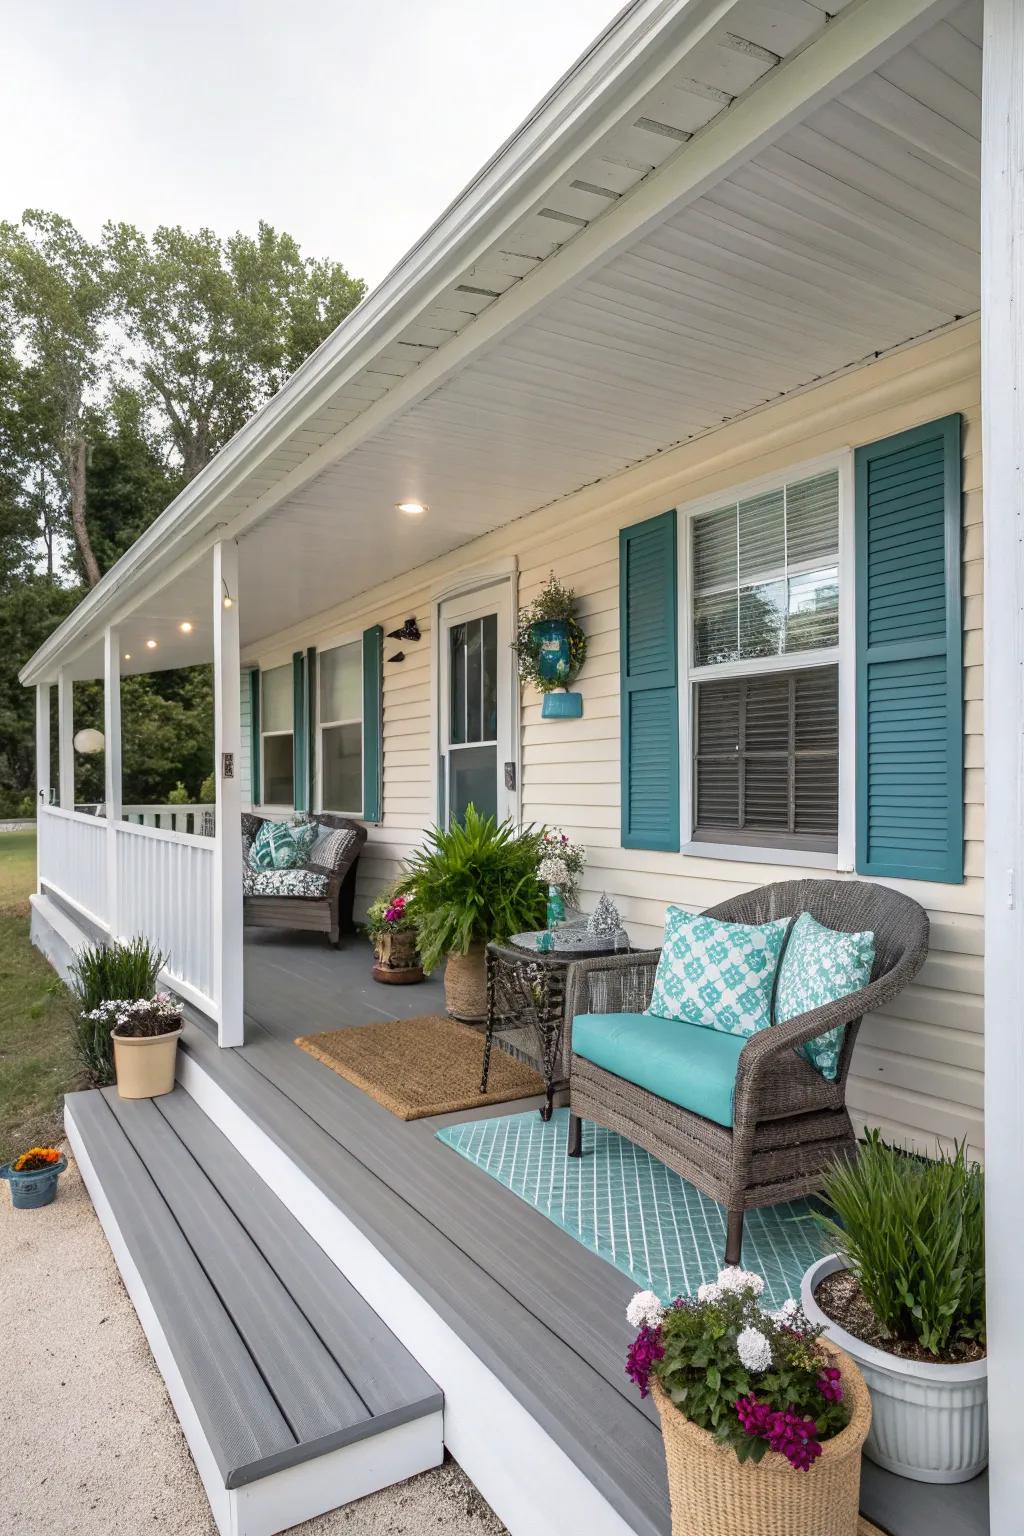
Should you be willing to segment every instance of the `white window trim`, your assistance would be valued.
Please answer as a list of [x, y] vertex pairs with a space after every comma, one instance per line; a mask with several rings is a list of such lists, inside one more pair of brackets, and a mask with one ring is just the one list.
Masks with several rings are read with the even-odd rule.
[[[787, 466], [743, 484], [729, 487], [677, 507], [678, 529], [677, 549], [679, 605], [680, 824], [683, 834], [681, 854], [727, 861], [796, 866], [851, 872], [854, 866], [855, 830], [855, 735], [856, 713], [854, 490], [852, 449], [848, 447], [814, 459]], [[721, 679], [832, 664], [838, 665], [839, 773], [838, 797], [839, 805], [837, 851], [833, 854], [789, 848], [691, 841], [693, 820], [692, 719], [693, 682], [713, 676]], [[839, 475], [839, 646], [785, 657], [752, 658], [742, 662], [696, 667], [691, 665], [692, 628], [690, 550], [693, 518], [790, 482], [804, 479], [833, 468]]]
[[[265, 675], [269, 671], [284, 667], [291, 668], [292, 654], [288, 653], [287, 657], [257, 664], [259, 669], [260, 711], [259, 756], [261, 800], [259, 806], [261, 811], [294, 813], [294, 721], [290, 730], [266, 731], [263, 726], [265, 716], [263, 692]], [[264, 742], [266, 738], [288, 736], [292, 738], [293, 748], [293, 785], [292, 804], [268, 801], [265, 797], [268, 783], [264, 747]]]
[[[316, 741], [314, 799], [317, 808], [316, 813], [344, 816], [359, 820], [363, 819], [365, 780], [365, 766], [366, 733], [362, 702], [359, 715], [350, 719], [325, 721], [320, 716], [320, 658], [324, 652], [354, 644], [360, 647], [360, 687], [362, 688], [362, 654], [363, 636], [361, 631], [347, 632], [324, 640], [316, 644], [317, 674], [315, 695], [316, 721], [315, 740]], [[359, 805], [357, 809], [343, 809], [323, 805], [323, 731], [338, 725], [359, 724], [361, 733]]]

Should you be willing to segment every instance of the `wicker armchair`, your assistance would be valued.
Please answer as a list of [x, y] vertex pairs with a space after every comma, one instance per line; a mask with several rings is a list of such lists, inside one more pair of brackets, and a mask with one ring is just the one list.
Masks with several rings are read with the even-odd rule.
[[[728, 1210], [726, 1264], [740, 1262], [744, 1211], [816, 1192], [830, 1160], [849, 1153], [855, 1139], [845, 1101], [849, 1065], [862, 1016], [893, 999], [918, 972], [928, 952], [928, 918], [918, 903], [897, 892], [861, 881], [807, 880], [765, 885], [708, 910], [725, 921], [757, 924], [805, 912], [833, 930], [874, 931], [876, 951], [871, 981], [861, 991], [750, 1036], [740, 1054], [733, 1098], [733, 1126], [727, 1128], [665, 1100], [569, 1051], [570, 1113], [569, 1156], [581, 1155], [581, 1119], [590, 1119], [640, 1145]], [[575, 1017], [588, 1013], [638, 1013], [650, 1004], [660, 951], [582, 961], [572, 967], [565, 1009], [570, 1032]], [[795, 1049], [840, 1024], [846, 1025], [836, 1081], [827, 1081]]]
[[[243, 921], [245, 925], [265, 928], [311, 930], [326, 933], [332, 946], [338, 947], [341, 933], [352, 931], [357, 864], [367, 837], [366, 828], [359, 823], [344, 817], [323, 813], [313, 817], [322, 829], [350, 831], [354, 836], [332, 867], [316, 866], [317, 872], [328, 876], [324, 895], [280, 894], [245, 894], [243, 902]], [[264, 818], [251, 813], [243, 813], [243, 847], [250, 844]]]

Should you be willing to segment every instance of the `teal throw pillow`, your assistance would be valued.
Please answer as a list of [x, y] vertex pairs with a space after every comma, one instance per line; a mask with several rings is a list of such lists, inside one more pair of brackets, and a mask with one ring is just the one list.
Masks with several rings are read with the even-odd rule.
[[[871, 931], [851, 933], [832, 930], [820, 924], [809, 913], [802, 913], [795, 922], [780, 969], [775, 1014], [777, 1022], [784, 1022], [861, 989], [870, 981], [875, 953], [875, 937]], [[839, 1025], [800, 1047], [800, 1052], [828, 1081], [836, 1081], [845, 1026]]]
[[263, 822], [254, 840], [249, 853], [249, 866], [256, 871], [276, 869], [296, 869], [304, 864], [316, 839], [318, 829], [315, 822], [288, 823], [269, 821]]
[[771, 1010], [776, 970], [789, 922], [784, 918], [761, 925], [734, 924], [708, 915], [693, 915], [675, 907], [667, 908], [665, 936], [648, 1013], [747, 1037], [771, 1024]]

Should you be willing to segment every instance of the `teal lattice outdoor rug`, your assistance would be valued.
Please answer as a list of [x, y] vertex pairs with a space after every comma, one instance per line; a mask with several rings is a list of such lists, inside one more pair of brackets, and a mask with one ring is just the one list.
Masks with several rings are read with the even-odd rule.
[[[725, 1244], [725, 1209], [627, 1139], [585, 1121], [582, 1159], [567, 1159], [568, 1110], [560, 1109], [546, 1126], [535, 1111], [447, 1127], [437, 1133], [439, 1139], [543, 1214], [576, 1240], [664, 1300], [694, 1292], [699, 1284], [717, 1277]], [[777, 1307], [788, 1297], [799, 1297], [801, 1275], [822, 1253], [808, 1201], [802, 1200], [746, 1214], [742, 1264], [765, 1277], [767, 1300]]]

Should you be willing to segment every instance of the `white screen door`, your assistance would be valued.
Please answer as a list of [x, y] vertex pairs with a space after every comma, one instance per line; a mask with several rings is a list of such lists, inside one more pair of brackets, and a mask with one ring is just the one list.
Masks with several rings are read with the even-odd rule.
[[482, 815], [494, 815], [500, 821], [516, 813], [517, 798], [514, 781], [511, 788], [506, 785], [506, 764], [515, 772], [515, 756], [512, 745], [511, 583], [503, 582], [443, 601], [440, 608], [439, 637], [439, 668], [440, 814], [443, 825], [463, 817], [470, 802]]

